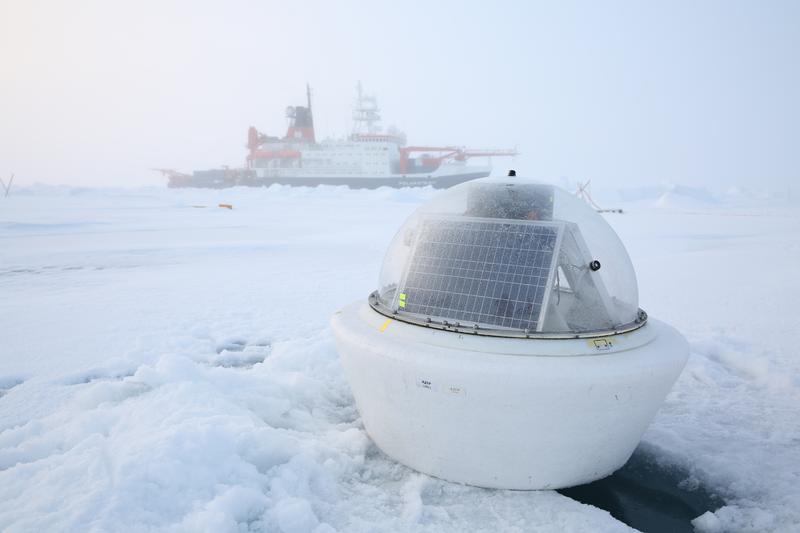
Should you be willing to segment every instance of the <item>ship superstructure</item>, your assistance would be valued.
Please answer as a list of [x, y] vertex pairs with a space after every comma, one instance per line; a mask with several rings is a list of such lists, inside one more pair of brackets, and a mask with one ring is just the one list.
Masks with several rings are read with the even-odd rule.
[[468, 165], [468, 159], [475, 157], [516, 156], [516, 150], [473, 150], [452, 146], [407, 146], [405, 135], [392, 129], [384, 132], [380, 126], [381, 116], [375, 97], [364, 93], [359, 83], [352, 117], [354, 126], [351, 134], [345, 139], [327, 139], [317, 143], [312, 107], [310, 87], [307, 87], [307, 101], [305, 106], [291, 106], [286, 109], [288, 128], [283, 138], [265, 135], [251, 126], [248, 131], [246, 168], [224, 168], [195, 172], [191, 175], [174, 172], [166, 172], [171, 187], [224, 187], [240, 185], [265, 186], [276, 184], [303, 186], [332, 185], [345, 185], [356, 188], [423, 186], [430, 185], [441, 188], [489, 175], [491, 167]]

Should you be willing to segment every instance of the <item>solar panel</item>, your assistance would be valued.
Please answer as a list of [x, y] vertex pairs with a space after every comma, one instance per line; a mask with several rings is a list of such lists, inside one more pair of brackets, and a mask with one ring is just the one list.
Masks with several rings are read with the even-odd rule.
[[563, 231], [563, 224], [551, 222], [491, 219], [472, 217], [427, 217], [420, 222], [410, 258], [395, 297], [395, 310], [463, 324], [475, 324], [486, 327], [539, 331], [553, 279], [557, 253]]

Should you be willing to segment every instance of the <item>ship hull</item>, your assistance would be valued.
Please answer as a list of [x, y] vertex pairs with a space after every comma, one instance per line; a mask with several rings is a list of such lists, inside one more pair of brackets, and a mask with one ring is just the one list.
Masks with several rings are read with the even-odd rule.
[[453, 174], [417, 176], [411, 175], [357, 178], [351, 177], [268, 177], [247, 179], [239, 181], [227, 181], [222, 180], [206, 181], [187, 180], [176, 183], [170, 182], [169, 186], [176, 188], [190, 187], [205, 188], [224, 188], [236, 186], [267, 187], [273, 185], [283, 185], [303, 187], [314, 187], [323, 185], [338, 186], [346, 186], [353, 189], [375, 189], [381, 187], [401, 188], [408, 187], [421, 187], [430, 186], [443, 189], [468, 181], [488, 176], [490, 172], [485, 170]]
[[356, 189], [374, 189], [387, 186], [392, 188], [419, 187], [431, 186], [435, 188], [447, 188], [468, 181], [488, 176], [490, 172], [483, 171], [458, 174], [453, 174], [438, 176], [400, 176], [355, 178], [351, 177], [333, 177], [327, 178], [311, 177], [262, 178], [252, 185], [259, 186], [267, 186], [275, 184], [295, 186], [306, 186], [313, 187], [322, 185], [345, 186]]

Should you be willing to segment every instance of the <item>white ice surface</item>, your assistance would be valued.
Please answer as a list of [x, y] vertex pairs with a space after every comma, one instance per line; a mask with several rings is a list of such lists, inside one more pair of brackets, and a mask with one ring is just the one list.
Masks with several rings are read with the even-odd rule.
[[[0, 531], [161, 530], [194, 531], [623, 531], [628, 529], [605, 512], [551, 492], [490, 491], [451, 484], [417, 474], [385, 458], [364, 435], [328, 330], [328, 318], [338, 307], [373, 291], [384, 251], [394, 231], [417, 205], [435, 193], [429, 190], [349, 191], [341, 188], [295, 189], [277, 187], [226, 191], [23, 189], [0, 202]], [[691, 473], [686, 485], [703, 484], [725, 497], [729, 505], [694, 522], [706, 531], [790, 531], [800, 529], [800, 362], [795, 338], [799, 329], [800, 211], [749, 199], [709, 202], [696, 195], [683, 202], [680, 188], [662, 197], [622, 204], [627, 214], [607, 216], [627, 244], [638, 273], [642, 308], [684, 332], [693, 347], [689, 365], [643, 440], [646, 447], [667, 464], [681, 466]], [[221, 202], [234, 204], [233, 211], [216, 207]]]

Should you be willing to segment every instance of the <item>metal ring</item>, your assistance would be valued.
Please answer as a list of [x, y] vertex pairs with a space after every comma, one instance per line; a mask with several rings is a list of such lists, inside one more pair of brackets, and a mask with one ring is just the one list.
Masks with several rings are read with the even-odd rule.
[[602, 337], [626, 333], [637, 330], [645, 325], [648, 317], [646, 312], [640, 308], [637, 313], [637, 320], [608, 330], [599, 330], [583, 332], [532, 332], [524, 330], [492, 328], [476, 324], [451, 324], [444, 320], [440, 321], [431, 317], [416, 315], [402, 311], [389, 309], [380, 302], [377, 290], [369, 295], [368, 302], [371, 308], [382, 315], [406, 323], [440, 330], [480, 336], [532, 339], [574, 339]]

